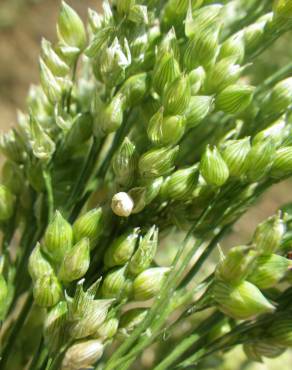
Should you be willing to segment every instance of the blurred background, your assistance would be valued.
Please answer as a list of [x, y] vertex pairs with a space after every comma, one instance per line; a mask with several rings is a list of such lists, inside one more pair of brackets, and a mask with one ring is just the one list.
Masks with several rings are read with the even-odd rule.
[[[26, 93], [31, 83], [38, 83], [38, 59], [41, 38], [44, 37], [54, 42], [55, 38], [55, 27], [60, 0], [0, 0], [0, 125], [1, 133], [16, 122], [16, 109], [25, 109]], [[223, 241], [222, 245], [225, 247], [249, 241], [256, 224], [275, 212], [280, 205], [292, 201], [291, 182], [287, 181], [274, 187], [244, 216], [235, 225], [234, 232]], [[289, 44], [291, 34], [284, 36], [273, 48], [259, 58], [253, 69], [254, 83], [269, 75], [270, 71], [292, 59], [292, 50]], [[287, 352], [284, 357], [253, 366], [248, 365], [243, 368], [248, 369], [268, 370], [277, 368], [282, 370], [291, 369], [291, 355]], [[88, 6], [99, 10], [102, 1], [96, 0], [66, 0], [85, 20]], [[236, 370], [244, 367], [244, 355], [237, 349], [229, 354], [227, 360], [220, 369]]]

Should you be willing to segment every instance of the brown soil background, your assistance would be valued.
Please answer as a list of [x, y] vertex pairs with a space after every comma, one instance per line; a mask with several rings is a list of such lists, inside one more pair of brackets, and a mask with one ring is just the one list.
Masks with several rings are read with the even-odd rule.
[[[26, 93], [30, 84], [38, 82], [38, 58], [41, 38], [44, 37], [52, 41], [55, 41], [55, 27], [60, 0], [0, 0], [0, 130], [3, 131], [14, 124], [16, 117], [16, 108], [24, 109]], [[291, 182], [287, 181], [274, 187], [269, 191], [265, 195], [236, 225], [233, 234], [226, 239], [226, 244], [242, 243], [249, 239], [252, 232], [256, 224], [269, 215], [273, 214], [276, 209], [282, 204], [292, 200], [291, 191]], [[88, 6], [94, 9], [100, 8], [100, 1], [96, 0], [72, 0], [67, 2], [76, 9], [85, 20]]]

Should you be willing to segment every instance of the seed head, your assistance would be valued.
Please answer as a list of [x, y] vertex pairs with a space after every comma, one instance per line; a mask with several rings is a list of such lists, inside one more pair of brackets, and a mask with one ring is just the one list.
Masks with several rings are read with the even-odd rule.
[[117, 0], [116, 3], [118, 13], [122, 15], [125, 15], [129, 14], [130, 10], [135, 4], [135, 0]]
[[108, 105], [101, 105], [98, 109], [99, 118], [96, 122], [97, 126], [95, 126], [95, 135], [99, 135], [101, 131], [104, 134], [108, 134], [117, 130], [121, 125], [123, 121], [123, 115], [125, 98], [121, 94], [117, 94], [111, 101]]
[[169, 145], [176, 144], [182, 136], [185, 130], [185, 120], [183, 116], [175, 115], [177, 116], [164, 116], [164, 110], [162, 107], [158, 112], [153, 115], [149, 122], [147, 129], [147, 133], [149, 138], [154, 144], [159, 145]]
[[183, 59], [184, 65], [188, 71], [190, 71], [202, 65], [204, 68], [208, 68], [213, 65], [218, 54], [219, 50], [218, 42], [219, 32], [219, 28], [215, 29], [211, 29], [201, 33], [195, 35], [190, 38], [186, 47]]
[[53, 104], [57, 103], [60, 99], [62, 94], [63, 86], [62, 88], [61, 80], [57, 80], [57, 79], [48, 67], [42, 58], [41, 57], [39, 61], [40, 77], [41, 85], [45, 94], [49, 101]]
[[160, 56], [156, 62], [153, 73], [153, 81], [152, 79], [153, 86], [158, 93], [161, 94], [166, 86], [177, 78], [180, 74], [180, 69], [179, 65], [172, 52], [167, 52]]
[[131, 283], [128, 279], [127, 281], [126, 270], [126, 266], [122, 266], [124, 267], [114, 269], [108, 272], [104, 280], [101, 288], [102, 296], [105, 298], [114, 298], [118, 297], [119, 298], [123, 296], [127, 296], [131, 288]]
[[276, 152], [272, 166], [270, 175], [275, 178], [279, 178], [289, 176], [292, 172], [292, 147], [283, 147], [279, 149]]
[[208, 94], [212, 94], [217, 93], [228, 87], [230, 85], [236, 83], [239, 78], [244, 68], [239, 65], [234, 63], [234, 58], [230, 57], [231, 58], [225, 58], [219, 61], [213, 68], [210, 73], [208, 73], [206, 81], [206, 90]]
[[190, 198], [198, 183], [199, 172], [196, 166], [192, 166], [192, 167], [184, 169], [178, 170], [168, 177], [164, 183], [161, 192], [162, 196], [169, 199], [174, 200], [184, 200]]
[[260, 252], [264, 254], [270, 254], [276, 252], [279, 247], [285, 231], [285, 225], [280, 212], [278, 214], [269, 218], [258, 225], [255, 231], [252, 241], [253, 243]]
[[107, 86], [112, 87], [118, 85], [124, 81], [125, 77], [125, 72], [127, 68], [131, 63], [131, 56], [129, 47], [128, 43], [126, 39], [124, 40], [123, 45], [119, 42], [117, 36], [109, 47], [104, 49], [101, 53], [100, 57], [99, 74], [102, 80]]
[[78, 369], [91, 367], [95, 363], [102, 357], [104, 349], [104, 345], [101, 341], [96, 339], [86, 340], [78, 342], [67, 349], [61, 366], [61, 370], [74, 370]]
[[53, 273], [53, 268], [47, 259], [44, 255], [41, 250], [41, 246], [38, 242], [37, 244], [33, 250], [29, 258], [28, 266], [28, 270], [31, 277], [34, 281], [46, 275], [54, 274]]
[[54, 218], [48, 226], [44, 238], [44, 242], [42, 246], [43, 251], [50, 256], [54, 262], [60, 263], [64, 257], [67, 252], [71, 250], [73, 242], [73, 233], [71, 225], [65, 220], [59, 211], [56, 211]]
[[87, 271], [89, 267], [90, 261], [90, 246], [89, 239], [83, 238], [77, 243], [73, 246], [71, 250], [67, 251], [62, 262], [59, 272], [59, 277], [62, 281], [69, 282], [79, 279], [84, 276]]
[[240, 31], [239, 32], [231, 36], [225, 41], [222, 44], [220, 49], [219, 58], [220, 60], [226, 58], [233, 58], [234, 62], [235, 63], [239, 63], [239, 64], [243, 61], [245, 54], [245, 53], [244, 32]]
[[271, 91], [266, 97], [263, 103], [263, 106], [261, 110], [261, 115], [265, 117], [266, 116], [270, 116], [279, 115], [286, 111], [290, 107], [292, 103], [292, 77], [290, 77], [276, 84]]
[[251, 148], [247, 156], [244, 167], [244, 172], [246, 173], [247, 177], [250, 181], [258, 181], [262, 179], [269, 171], [273, 163], [275, 156], [275, 144], [271, 139], [267, 139], [266, 141], [255, 143]]
[[213, 185], [218, 186], [222, 186], [227, 180], [229, 176], [229, 171], [227, 165], [220, 154], [216, 147], [212, 148], [207, 146], [206, 150], [201, 160], [200, 165], [200, 171], [203, 177], [207, 183]]
[[140, 228], [137, 228], [127, 233], [122, 235], [114, 241], [106, 251], [104, 257], [104, 262], [105, 266], [110, 267], [121, 265], [124, 265], [131, 257], [135, 249], [135, 248], [139, 235]]
[[103, 217], [101, 208], [95, 208], [82, 215], [77, 219], [73, 225], [74, 240], [76, 243], [80, 241], [84, 238], [88, 238], [90, 245], [90, 249], [93, 249], [96, 245], [97, 242], [100, 237], [103, 227]]
[[98, 328], [98, 329], [96, 333], [94, 335], [95, 338], [99, 338], [104, 341], [105, 340], [113, 338], [117, 332], [119, 324], [119, 320], [116, 318], [111, 318], [107, 320]]
[[214, 5], [204, 6], [198, 9], [193, 12], [191, 5], [189, 8], [186, 19], [185, 24], [185, 33], [187, 37], [190, 37], [197, 34], [198, 35], [203, 33], [204, 31], [211, 30], [219, 24], [222, 13], [223, 6], [220, 4], [212, 4]]
[[146, 179], [151, 179], [166, 175], [171, 172], [174, 168], [174, 162], [179, 150], [179, 146], [176, 146], [172, 148], [167, 147], [156, 149], [152, 149], [145, 153], [140, 157], [138, 167], [139, 165], [139, 171], [141, 176]]
[[226, 283], [222, 281], [218, 281], [214, 286], [214, 298], [219, 306], [219, 309], [227, 315], [232, 317], [236, 319], [246, 319], [251, 318], [257, 315], [274, 311], [275, 307], [268, 301], [257, 287], [247, 281], [242, 281], [235, 285], [230, 283]]
[[149, 89], [149, 77], [147, 73], [141, 73], [130, 77], [125, 81], [121, 88], [120, 93], [124, 95], [126, 100], [126, 104], [129, 106], [134, 106], [140, 103], [143, 99], [147, 93]]
[[292, 261], [285, 258], [281, 256], [274, 254], [270, 254], [268, 255], [264, 255], [260, 256], [257, 260], [254, 268], [246, 279], [255, 285], [260, 289], [267, 289], [273, 287], [285, 276], [288, 271], [292, 266]]
[[42, 307], [51, 307], [57, 304], [61, 300], [62, 296], [62, 289], [60, 284], [56, 276], [52, 273], [50, 274], [44, 275], [40, 277], [34, 282], [33, 287], [33, 294], [36, 304]]
[[135, 276], [141, 273], [148, 268], [149, 268], [155, 256], [158, 244], [158, 229], [154, 226], [150, 228], [144, 237], [140, 237], [139, 245], [136, 251], [130, 260], [128, 267], [128, 273]]
[[69, 46], [78, 48], [81, 50], [83, 50], [86, 44], [86, 36], [84, 26], [82, 21], [76, 12], [69, 5], [62, 1], [61, 9], [59, 14], [57, 27], [57, 31], [59, 39]]
[[32, 136], [31, 141], [31, 145], [34, 156], [44, 161], [45, 161], [49, 160], [52, 156], [55, 150], [56, 146], [54, 142], [50, 137], [44, 130], [37, 121], [35, 117], [31, 116], [30, 115], [31, 134]]
[[54, 76], [57, 77], [63, 77], [67, 75], [69, 73], [70, 69], [68, 65], [64, 62], [54, 50], [51, 43], [47, 40], [46, 39], [42, 39], [41, 48], [41, 52], [42, 58], [44, 62], [48, 67], [51, 71]]
[[216, 270], [216, 275], [218, 278], [227, 282], [235, 283], [240, 281], [244, 279], [249, 273], [252, 269], [255, 262], [257, 256], [256, 251], [246, 246], [238, 246], [232, 248], [225, 257], [223, 257]]
[[82, 280], [78, 282], [73, 299], [67, 296], [66, 298], [68, 306], [68, 328], [70, 336], [75, 339], [84, 338], [97, 332], [97, 330], [103, 323], [106, 320], [109, 309], [113, 303], [114, 299], [102, 299], [94, 300], [100, 281], [95, 282], [87, 291], [83, 291], [83, 282]]
[[2, 134], [0, 137], [0, 151], [9, 159], [18, 163], [23, 161], [25, 159], [25, 155], [24, 150], [25, 148], [22, 141], [21, 140], [19, 135], [15, 130], [11, 130], [6, 133]]
[[251, 103], [254, 91], [254, 87], [250, 86], [241, 85], [231, 85], [226, 88], [217, 95], [215, 99], [215, 106], [218, 111], [222, 111], [226, 113], [235, 115], [243, 112]]
[[197, 94], [200, 91], [204, 84], [206, 77], [206, 73], [203, 67], [199, 67], [190, 71], [189, 75], [189, 79], [191, 86], [191, 95], [193, 96]]
[[230, 140], [224, 143], [224, 147], [222, 151], [222, 156], [229, 169], [230, 176], [236, 177], [240, 177], [244, 175], [245, 162], [250, 151], [251, 146], [250, 145], [250, 138], [248, 137], [243, 139], [237, 140]]
[[263, 362], [263, 361], [262, 357], [273, 358], [275, 358], [281, 355], [285, 350], [283, 347], [275, 345], [272, 341], [268, 339], [268, 340], [261, 339], [259, 340], [255, 340], [250, 343], [246, 343], [243, 345], [243, 349], [245, 353], [249, 360], [257, 362]]
[[188, 106], [191, 96], [191, 90], [189, 78], [187, 75], [182, 75], [176, 79], [171, 83], [167, 86], [163, 94], [163, 103], [165, 114], [183, 114]]
[[197, 95], [199, 96], [192, 96], [190, 100], [190, 102], [185, 114], [187, 127], [190, 128], [196, 127], [199, 123], [201, 123], [204, 118], [208, 116], [208, 114], [212, 111], [213, 107], [213, 100], [214, 100], [212, 96], [201, 96]]
[[121, 185], [127, 187], [131, 185], [134, 179], [134, 176], [137, 165], [137, 157], [136, 148], [134, 144], [126, 137], [123, 142], [121, 146], [116, 153], [113, 159], [112, 165], [114, 173], [115, 173], [117, 182]]
[[274, 319], [270, 327], [269, 326], [267, 335], [271, 338], [272, 342], [278, 346], [288, 347], [292, 347], [292, 317], [290, 312], [288, 312]]
[[151, 268], [144, 271], [137, 276], [133, 283], [133, 293], [134, 299], [139, 301], [142, 300], [147, 300], [152, 298], [156, 296], [160, 290], [164, 279], [166, 275], [171, 269], [167, 268], [155, 267], [157, 268]]
[[147, 314], [148, 310], [143, 308], [134, 308], [124, 313], [121, 317], [120, 323], [119, 326], [118, 336], [122, 339], [129, 337], [134, 330], [138, 325], [142, 323]]
[[66, 338], [66, 332], [65, 328], [67, 317], [68, 310], [66, 301], [61, 301], [49, 311], [46, 317], [44, 324], [44, 338], [47, 346], [49, 347], [50, 353], [56, 353], [63, 344]]

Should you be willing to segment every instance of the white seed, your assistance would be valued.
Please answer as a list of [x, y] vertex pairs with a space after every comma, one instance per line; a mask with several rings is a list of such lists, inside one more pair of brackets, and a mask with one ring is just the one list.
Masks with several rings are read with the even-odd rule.
[[112, 199], [111, 206], [112, 209], [115, 214], [121, 217], [129, 217], [133, 209], [134, 205], [133, 199], [125, 192], [120, 192], [116, 194], [115, 194]]

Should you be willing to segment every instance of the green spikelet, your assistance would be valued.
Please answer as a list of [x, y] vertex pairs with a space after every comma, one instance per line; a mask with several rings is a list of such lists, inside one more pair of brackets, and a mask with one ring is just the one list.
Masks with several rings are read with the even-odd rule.
[[179, 146], [172, 148], [167, 147], [156, 149], [152, 149], [145, 153], [140, 157], [138, 167], [139, 165], [139, 171], [141, 176], [146, 179], [150, 179], [166, 175], [171, 172], [174, 168], [174, 162], [179, 150]]
[[76, 47], [82, 50], [85, 46], [86, 40], [86, 36], [84, 26], [82, 21], [75, 11], [68, 5], [63, 1], [62, 4], [61, 9], [58, 20], [57, 31], [59, 38], [63, 41], [68, 45], [72, 47]]
[[251, 103], [254, 90], [254, 88], [250, 86], [238, 85], [230, 85], [219, 93], [216, 97], [215, 101], [215, 105], [217, 110], [222, 111], [226, 113], [235, 115], [243, 112], [249, 105]]
[[142, 300], [147, 300], [155, 297], [158, 293], [161, 287], [166, 274], [169, 272], [169, 268], [162, 268], [158, 267], [156, 268], [151, 268], [144, 271], [137, 276], [133, 283], [133, 291], [134, 299], [139, 301]]
[[177, 78], [180, 74], [180, 69], [179, 65], [174, 56], [172, 52], [169, 52], [164, 54], [158, 59], [154, 68], [152, 82], [154, 87], [159, 94], [161, 94], [166, 86]]
[[201, 96], [197, 95], [199, 96], [192, 96], [190, 100], [190, 102], [185, 114], [187, 128], [191, 128], [195, 127], [202, 122], [203, 119], [208, 116], [208, 114], [212, 111], [213, 107], [213, 102], [214, 100], [212, 96]]
[[166, 87], [165, 91], [163, 95], [163, 104], [166, 114], [183, 114], [186, 109], [189, 103], [191, 96], [191, 89], [189, 77], [184, 75], [179, 77]]
[[227, 165], [220, 154], [216, 147], [212, 148], [207, 146], [206, 150], [201, 160], [200, 165], [200, 171], [206, 182], [209, 184], [217, 186], [222, 186], [228, 179], [229, 175], [229, 171]]
[[253, 270], [247, 278], [248, 282], [249, 281], [261, 289], [265, 289], [270, 288], [276, 285], [285, 275], [292, 266], [292, 261], [285, 258], [281, 256], [274, 254], [266, 255], [261, 256], [257, 259], [256, 264]]
[[139, 236], [139, 228], [137, 228], [125, 234], [116, 239], [105, 252], [104, 261], [105, 266], [110, 267], [121, 265], [124, 265], [131, 257], [135, 249], [135, 246]]
[[167, 178], [161, 190], [162, 197], [168, 198], [174, 200], [183, 200], [187, 199], [191, 197], [192, 193], [195, 189], [198, 183], [199, 172], [196, 166], [188, 168], [179, 170], [175, 172]]
[[131, 289], [131, 283], [128, 279], [127, 281], [126, 270], [126, 266], [122, 266], [124, 267], [114, 269], [107, 273], [107, 274], [104, 280], [101, 288], [102, 296], [105, 298], [119, 298], [123, 296], [127, 296]]
[[271, 337], [272, 342], [276, 345], [286, 347], [292, 347], [292, 317], [291, 312], [287, 312], [287, 313], [275, 318], [271, 325], [268, 329], [268, 336]]
[[183, 135], [185, 131], [185, 120], [183, 116], [176, 115], [174, 116], [165, 116], [163, 107], [150, 119], [147, 129], [147, 133], [149, 138], [154, 144], [159, 145], [171, 145], [175, 144], [180, 140]]
[[250, 138], [246, 138], [239, 140], [231, 140], [224, 143], [224, 147], [222, 152], [222, 156], [229, 169], [230, 176], [236, 177], [240, 177], [244, 175], [245, 171], [245, 162], [251, 147], [250, 144]]
[[214, 286], [213, 292], [215, 301], [218, 303], [219, 309], [227, 315], [232, 317], [236, 319], [246, 319], [254, 317], [256, 315], [275, 311], [273, 310], [276, 308], [267, 300], [256, 286], [246, 281], [243, 281], [236, 285], [234, 285], [220, 281], [218, 281]]
[[252, 241], [256, 247], [261, 253], [266, 254], [270, 254], [276, 252], [279, 247], [285, 231], [285, 225], [280, 212], [278, 214], [269, 218], [258, 225], [255, 231]]
[[272, 177], [277, 178], [285, 177], [291, 175], [292, 171], [292, 147], [282, 147], [276, 151], [275, 157], [271, 168], [271, 173], [270, 173]]
[[72, 248], [73, 240], [73, 233], [71, 225], [65, 220], [59, 211], [56, 211], [55, 215], [52, 221], [47, 228], [44, 238], [44, 242], [42, 246], [44, 252], [48, 254], [54, 261], [59, 263], [63, 258], [66, 252]]
[[149, 268], [155, 256], [158, 244], [158, 229], [154, 226], [149, 230], [144, 237], [139, 239], [139, 245], [136, 251], [130, 260], [128, 267], [129, 274], [136, 276], [148, 268]]
[[76, 243], [84, 238], [88, 238], [90, 243], [90, 248], [93, 249], [96, 245], [96, 243], [100, 236], [102, 229], [103, 225], [102, 212], [102, 208], [96, 208], [86, 213], [78, 218], [75, 222], [73, 226], [74, 239]]
[[117, 178], [117, 182], [122, 185], [127, 187], [131, 185], [134, 179], [134, 176], [137, 164], [137, 157], [135, 145], [126, 137], [121, 146], [114, 156], [112, 165], [115, 174]]

